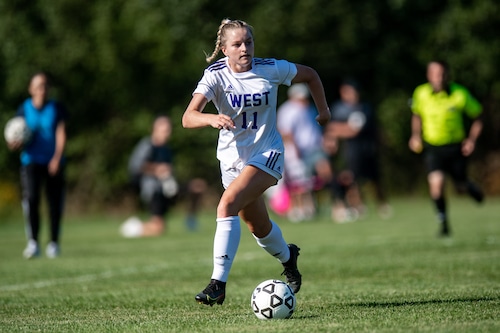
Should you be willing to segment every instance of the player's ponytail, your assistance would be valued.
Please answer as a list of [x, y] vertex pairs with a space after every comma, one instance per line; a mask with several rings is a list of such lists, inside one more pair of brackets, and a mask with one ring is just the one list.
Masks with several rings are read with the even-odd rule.
[[245, 28], [249, 30], [253, 37], [253, 27], [243, 21], [239, 20], [232, 20], [227, 18], [222, 20], [217, 32], [217, 37], [215, 42], [215, 46], [214, 50], [210, 56], [206, 55], [206, 61], [209, 63], [213, 61], [216, 57], [221, 49], [221, 46], [225, 44], [226, 40], [226, 31], [229, 29], [241, 28]]

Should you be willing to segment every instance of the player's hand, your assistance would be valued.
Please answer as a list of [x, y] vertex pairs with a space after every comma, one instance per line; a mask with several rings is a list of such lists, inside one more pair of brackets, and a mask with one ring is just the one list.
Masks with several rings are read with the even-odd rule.
[[232, 120], [230, 116], [222, 114], [216, 114], [218, 115], [214, 115], [214, 119], [212, 123], [211, 124], [212, 127], [220, 130], [221, 129], [225, 129], [230, 130], [235, 128], [235, 124], [233, 120]]
[[159, 179], [163, 179], [168, 178], [171, 174], [171, 167], [169, 164], [165, 163], [156, 163], [154, 167], [154, 173], [155, 177]]
[[462, 153], [464, 156], [468, 156], [471, 155], [475, 148], [475, 143], [473, 140], [466, 138], [462, 143]]
[[21, 141], [12, 141], [7, 143], [8, 149], [12, 151], [16, 151], [21, 149], [23, 145], [23, 142]]
[[52, 159], [51, 159], [48, 165], [48, 171], [49, 175], [53, 176], [57, 174], [59, 170], [60, 164], [60, 160], [55, 158], [54, 158]]
[[317, 117], [316, 115], [316, 120], [318, 124], [322, 126], [326, 125], [329, 121], [331, 117], [331, 114], [329, 110], [326, 111], [322, 112], [320, 112]]
[[422, 152], [423, 148], [423, 144], [421, 138], [418, 136], [412, 136], [409, 141], [409, 146], [410, 150], [418, 154]]

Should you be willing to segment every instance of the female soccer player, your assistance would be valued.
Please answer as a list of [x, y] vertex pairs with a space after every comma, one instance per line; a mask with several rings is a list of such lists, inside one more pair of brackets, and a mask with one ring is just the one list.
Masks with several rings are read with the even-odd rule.
[[[225, 57], [217, 61], [206, 69], [182, 118], [183, 128], [199, 128], [210, 126], [220, 131], [218, 142], [217, 154], [220, 164], [223, 185], [225, 189], [217, 208], [217, 225], [214, 239], [213, 254], [214, 267], [210, 282], [206, 288], [195, 297], [196, 301], [207, 305], [222, 304], [225, 298], [225, 286], [240, 240], [240, 218], [244, 221], [259, 245], [283, 264], [287, 282], [296, 294], [301, 286], [301, 276], [297, 267], [297, 259], [300, 249], [294, 244], [287, 244], [278, 225], [270, 220], [263, 196], [264, 191], [275, 184], [282, 177], [284, 148], [281, 137], [276, 126], [276, 116], [278, 85], [283, 84], [287, 85], [300, 82], [307, 83], [319, 112], [316, 119], [322, 126], [330, 120], [330, 113], [321, 80], [316, 71], [309, 67], [271, 58], [254, 58], [253, 28], [244, 21], [224, 19], [219, 27], [214, 52], [206, 59], [210, 64], [221, 50]], [[202, 113], [208, 101], [212, 101], [218, 110], [218, 114]]]

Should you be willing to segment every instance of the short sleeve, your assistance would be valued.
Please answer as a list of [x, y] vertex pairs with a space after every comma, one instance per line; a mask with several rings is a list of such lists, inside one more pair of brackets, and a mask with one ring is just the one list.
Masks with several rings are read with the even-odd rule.
[[478, 117], [482, 112], [482, 106], [467, 90], [466, 96], [466, 100], [464, 109], [467, 116], [474, 119]]
[[291, 85], [293, 79], [297, 74], [297, 68], [295, 64], [287, 61], [285, 60], [276, 60], [276, 65], [278, 69], [279, 77], [280, 84], [283, 84], [289, 86]]
[[68, 118], [68, 113], [66, 107], [62, 104], [58, 102], [55, 102], [55, 106], [57, 111], [56, 119], [56, 123], [58, 123], [62, 121], [66, 122]]
[[198, 93], [204, 95], [210, 103], [214, 98], [215, 100], [216, 92], [216, 80], [214, 76], [210, 71], [206, 69], [202, 78], [201, 79], [198, 83], [193, 93], [193, 95]]

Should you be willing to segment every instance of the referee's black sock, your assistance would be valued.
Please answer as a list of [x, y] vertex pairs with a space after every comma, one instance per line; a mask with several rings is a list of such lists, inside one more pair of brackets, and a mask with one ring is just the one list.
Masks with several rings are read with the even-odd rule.
[[450, 232], [447, 218], [446, 209], [446, 202], [444, 196], [442, 196], [436, 199], [433, 199], [437, 212], [438, 221], [440, 224], [441, 228], [440, 232], [440, 236], [448, 236]]
[[446, 211], [446, 202], [443, 196], [440, 197], [436, 199], [433, 199], [436, 210], [437, 210], [439, 222], [444, 222], [447, 220]]

